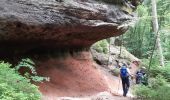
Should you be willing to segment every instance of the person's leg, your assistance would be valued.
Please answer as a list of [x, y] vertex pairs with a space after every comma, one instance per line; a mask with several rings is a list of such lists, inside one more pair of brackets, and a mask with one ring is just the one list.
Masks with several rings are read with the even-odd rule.
[[125, 96], [126, 92], [126, 87], [125, 84], [126, 84], [125, 80], [126, 82], [125, 78], [121, 78], [122, 80], [122, 84], [123, 92], [123, 96]]
[[125, 97], [127, 95], [130, 85], [129, 77], [128, 76], [125, 80]]
[[136, 80], [136, 84], [139, 84], [139, 77], [137, 75]]

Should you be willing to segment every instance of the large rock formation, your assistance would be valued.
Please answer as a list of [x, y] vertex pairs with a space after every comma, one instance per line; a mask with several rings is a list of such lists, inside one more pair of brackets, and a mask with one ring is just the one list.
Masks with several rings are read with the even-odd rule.
[[1, 54], [8, 53], [17, 53], [18, 50], [20, 50], [19, 53], [29, 51], [33, 49], [62, 48], [71, 48], [90, 47], [90, 45], [101, 39], [119, 35], [123, 33], [127, 28], [126, 26], [119, 28], [118, 27], [126, 22], [131, 21], [132, 17], [122, 10], [120, 6], [114, 5], [106, 4], [92, 0], [63, 0], [63, 2], [58, 2], [55, 0], [3, 0], [0, 4], [0, 42]]
[[[104, 79], [97, 69], [94, 66], [91, 55], [88, 51], [81, 52], [82, 49], [87, 48], [86, 50], [94, 43], [99, 40], [113, 36], [119, 35], [123, 33], [127, 30], [129, 24], [134, 17], [124, 10], [122, 9], [123, 5], [130, 9], [127, 5], [128, 3], [123, 2], [120, 4], [107, 4], [103, 2], [99, 1], [91, 0], [2, 0], [0, 3], [0, 55], [6, 57], [8, 54], [8, 57], [14, 57], [26, 55], [30, 57], [32, 54], [35, 56], [31, 56], [36, 61], [37, 65], [38, 72], [42, 75], [46, 76], [50, 76], [51, 81], [40, 84], [40, 89], [46, 97], [51, 97], [67, 95], [81, 95], [85, 93], [91, 94], [92, 93], [100, 92], [109, 90], [106, 83], [105, 83]], [[59, 58], [54, 55], [69, 51], [71, 55], [64, 58]], [[67, 93], [63, 94], [59, 91], [61, 90]], [[71, 78], [75, 78], [72, 81]], [[98, 76], [96, 78], [93, 76]]]

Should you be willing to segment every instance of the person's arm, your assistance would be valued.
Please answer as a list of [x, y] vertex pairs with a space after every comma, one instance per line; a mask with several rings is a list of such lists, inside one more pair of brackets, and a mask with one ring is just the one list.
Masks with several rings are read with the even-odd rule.
[[132, 77], [132, 73], [131, 75], [130, 71], [128, 67], [127, 70], [128, 74]]

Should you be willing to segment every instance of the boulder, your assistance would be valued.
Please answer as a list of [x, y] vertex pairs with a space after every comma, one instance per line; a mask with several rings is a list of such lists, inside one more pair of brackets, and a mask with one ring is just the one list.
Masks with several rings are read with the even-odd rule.
[[[91, 52], [93, 56], [93, 58], [96, 62], [97, 63], [102, 66], [106, 68], [107, 68], [111, 67], [112, 69], [117, 66], [117, 64], [115, 60], [118, 60], [120, 63], [125, 62], [129, 64], [135, 61], [135, 62], [138, 61], [136, 62], [141, 62], [140, 59], [139, 59], [132, 54], [126, 50], [126, 48], [122, 46], [123, 47], [119, 46], [115, 46], [115, 44], [110, 44], [110, 51], [107, 52], [106, 54], [102, 52], [97, 52], [94, 48], [94, 44], [91, 48]], [[107, 46], [108, 50], [109, 50], [109, 46]]]

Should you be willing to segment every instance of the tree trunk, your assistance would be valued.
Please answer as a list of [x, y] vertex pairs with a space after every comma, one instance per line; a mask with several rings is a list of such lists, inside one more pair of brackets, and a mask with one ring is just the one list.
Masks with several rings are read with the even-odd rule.
[[156, 0], [152, 0], [152, 16], [153, 30], [155, 33], [156, 37], [156, 41], [157, 49], [159, 57], [161, 67], [162, 66], [164, 66], [164, 57], [162, 51], [163, 53], [161, 45], [160, 33], [158, 31], [159, 28], [157, 16]]

